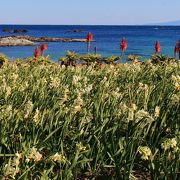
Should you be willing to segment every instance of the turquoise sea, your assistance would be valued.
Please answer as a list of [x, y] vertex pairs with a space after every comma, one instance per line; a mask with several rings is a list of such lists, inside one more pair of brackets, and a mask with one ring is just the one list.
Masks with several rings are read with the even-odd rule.
[[[148, 58], [154, 53], [154, 45], [156, 40], [160, 41], [163, 55], [173, 56], [173, 53], [176, 42], [180, 39], [180, 26], [90, 26], [68, 25], [0, 25], [0, 36], [17, 35], [21, 35], [23, 34], [14, 34], [2, 32], [2, 30], [6, 28], [13, 29], [25, 29], [29, 31], [23, 35], [27, 35], [40, 37], [44, 36], [53, 37], [81, 38], [86, 38], [87, 32], [92, 32], [96, 41], [91, 43], [91, 53], [96, 45], [98, 53], [104, 56], [116, 55], [120, 55], [120, 43], [123, 36], [127, 39], [128, 47], [123, 58], [124, 61], [129, 54], [134, 54], [139, 55], [143, 57], [143, 59]], [[46, 55], [50, 55], [51, 58], [56, 61], [62, 56], [65, 55], [67, 50], [74, 51], [78, 53], [85, 54], [86, 52], [86, 43], [72, 42], [73, 43], [57, 42], [51, 42], [47, 44], [49, 49], [46, 51]], [[13, 59], [18, 58], [25, 58], [33, 55], [35, 47], [0, 47], [0, 52], [6, 54], [9, 58]], [[73, 30], [82, 30], [82, 32], [73, 32]]]

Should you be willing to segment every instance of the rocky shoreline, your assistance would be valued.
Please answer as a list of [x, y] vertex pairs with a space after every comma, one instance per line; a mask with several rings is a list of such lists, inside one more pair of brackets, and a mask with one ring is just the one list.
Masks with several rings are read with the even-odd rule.
[[35, 43], [27, 39], [22, 39], [15, 37], [0, 37], [0, 47], [13, 46], [34, 46], [35, 44]]
[[11, 46], [32, 46], [36, 45], [35, 42], [87, 42], [87, 40], [85, 39], [67, 38], [60, 38], [44, 37], [40, 37], [24, 36], [0, 36], [0, 47]]

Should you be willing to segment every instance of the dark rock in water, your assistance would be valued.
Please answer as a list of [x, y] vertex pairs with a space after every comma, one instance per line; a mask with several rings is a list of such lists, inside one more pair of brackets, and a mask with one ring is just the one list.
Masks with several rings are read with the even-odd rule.
[[75, 29], [77, 30], [73, 30], [73, 32], [83, 32], [83, 30], [79, 29]]
[[75, 30], [70, 30], [67, 32], [71, 32], [78, 33], [83, 32], [83, 30], [79, 29], [73, 29]]
[[1, 30], [4, 32], [11, 33], [14, 31], [11, 29], [6, 28], [6, 29]]
[[16, 29], [12, 32], [15, 33], [27, 33], [28, 31], [24, 29]]
[[5, 29], [4, 29], [1, 31], [8, 33], [26, 33], [29, 32], [25, 29], [13, 29], [15, 30], [7, 28]]

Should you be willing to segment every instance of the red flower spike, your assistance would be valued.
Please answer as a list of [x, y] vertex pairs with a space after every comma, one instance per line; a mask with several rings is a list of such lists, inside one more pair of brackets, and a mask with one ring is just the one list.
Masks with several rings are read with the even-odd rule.
[[38, 47], [36, 47], [34, 54], [35, 59], [36, 58], [40, 56], [40, 52]]
[[176, 44], [175, 51], [174, 49], [175, 59], [176, 57], [176, 53], [178, 53], [179, 54], [179, 58], [180, 60], [180, 40], [178, 40], [178, 42]]
[[160, 43], [159, 41], [156, 41], [155, 48], [156, 53], [160, 53], [161, 52], [161, 48]]
[[180, 41], [179, 39], [176, 45], [176, 52], [180, 52]]
[[93, 36], [91, 32], [89, 32], [86, 38], [89, 43], [93, 38]]
[[90, 50], [90, 42], [92, 41], [93, 37], [92, 33], [90, 32], [89, 32], [86, 38], [87, 42], [87, 51], [89, 54]]
[[46, 43], [43, 43], [41, 46], [41, 51], [43, 51], [47, 50], [47, 46]]
[[125, 38], [123, 36], [120, 47], [123, 52], [127, 49], [127, 42]]

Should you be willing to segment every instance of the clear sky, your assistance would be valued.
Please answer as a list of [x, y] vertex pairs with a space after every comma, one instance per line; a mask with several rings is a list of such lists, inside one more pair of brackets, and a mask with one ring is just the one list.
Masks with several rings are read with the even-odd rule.
[[124, 25], [126, 24], [131, 25], [135, 24], [137, 25], [153, 23], [165, 22], [177, 20], [180, 20], [180, 0], [1, 0], [0, 7], [0, 24], [71, 24], [94, 25], [98, 24], [113, 25]]

